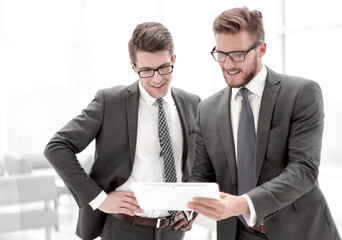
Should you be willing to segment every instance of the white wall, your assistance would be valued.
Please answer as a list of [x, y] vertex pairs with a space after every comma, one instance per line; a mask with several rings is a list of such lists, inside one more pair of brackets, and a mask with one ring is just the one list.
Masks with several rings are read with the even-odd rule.
[[[138, 79], [130, 67], [127, 44], [133, 30], [137, 24], [146, 21], [159, 21], [169, 28], [174, 38], [177, 59], [173, 82], [175, 86], [194, 92], [204, 98], [226, 86], [217, 64], [211, 57], [210, 52], [215, 43], [212, 31], [212, 22], [217, 15], [228, 8], [247, 5], [251, 9], [256, 8], [264, 13], [270, 54], [277, 46], [274, 23], [277, 18], [274, 9], [278, 1], [271, 2], [261, 1], [256, 4], [252, 1], [225, 1], [221, 0], [207, 1], [169, 1], [165, 0], [99, 1], [65, 0], [56, 1], [48, 0], [0, 0], [1, 12], [0, 24], [1, 50], [0, 74], [1, 78], [1, 118], [0, 127], [1, 135], [1, 155], [8, 151], [25, 152], [41, 152], [54, 132], [79, 113], [92, 99], [97, 89], [120, 84], [129, 84]], [[267, 55], [266, 59], [277, 69], [281, 58], [276, 53]]]

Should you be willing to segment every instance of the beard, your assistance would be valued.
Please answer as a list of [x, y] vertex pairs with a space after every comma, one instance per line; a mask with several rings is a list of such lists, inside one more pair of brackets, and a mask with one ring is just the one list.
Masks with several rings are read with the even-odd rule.
[[242, 81], [229, 81], [228, 77], [224, 76], [226, 75], [223, 73], [227, 71], [224, 69], [222, 69], [224, 78], [228, 86], [234, 88], [239, 88], [245, 86], [256, 76], [259, 66], [258, 58], [255, 54], [255, 58], [254, 58], [252, 63], [251, 64], [251, 68], [246, 70], [246, 72], [245, 72], [241, 69], [233, 69], [229, 71], [239, 71], [243, 74], [242, 79]]

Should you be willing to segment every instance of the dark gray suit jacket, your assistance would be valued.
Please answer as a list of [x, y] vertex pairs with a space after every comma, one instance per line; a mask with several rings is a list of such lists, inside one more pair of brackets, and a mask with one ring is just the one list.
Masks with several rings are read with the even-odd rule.
[[[304, 240], [340, 239], [334, 222], [332, 218], [325, 199], [318, 185], [317, 181], [320, 158], [324, 114], [322, 96], [320, 88], [315, 82], [301, 78], [277, 74], [269, 68], [260, 108], [256, 140], [255, 163], [255, 188], [248, 193], [254, 205], [257, 216], [257, 225], [263, 223], [269, 240]], [[192, 173], [191, 181], [201, 181], [218, 182], [221, 191], [237, 195], [237, 185], [236, 158], [231, 123], [230, 109], [231, 89], [228, 87], [200, 103], [196, 122], [196, 158]], [[237, 220], [236, 216], [217, 222], [217, 228], [218, 240], [231, 240], [235, 239]]]
[[[99, 210], [93, 211], [88, 203], [94, 199], [102, 190], [108, 192], [112, 191], [127, 181], [131, 174], [135, 153], [137, 133], [139, 94], [138, 81], [129, 86], [119, 86], [98, 91], [94, 99], [80, 115], [73, 119], [54, 135], [46, 147], [44, 154], [61, 177], [71, 192], [80, 208], [77, 229], [77, 235], [86, 240], [94, 239], [101, 234], [106, 215]], [[184, 142], [182, 162], [183, 182], [188, 180], [193, 162], [195, 151], [195, 121], [197, 106], [200, 100], [198, 96], [172, 87], [171, 92], [179, 113], [183, 132]], [[96, 149], [93, 167], [88, 175], [80, 165], [75, 155], [85, 149], [96, 138]]]

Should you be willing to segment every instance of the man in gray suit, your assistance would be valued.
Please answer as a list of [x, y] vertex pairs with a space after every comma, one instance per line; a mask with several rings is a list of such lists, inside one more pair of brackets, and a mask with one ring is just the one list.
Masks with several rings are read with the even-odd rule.
[[[170, 86], [176, 57], [173, 52], [174, 48], [170, 32], [160, 23], [149, 22], [137, 25], [129, 42], [129, 51], [132, 68], [140, 79], [129, 86], [118, 86], [98, 91], [94, 99], [82, 113], [73, 119], [54, 135], [46, 147], [44, 154], [61, 177], [74, 197], [80, 209], [76, 234], [84, 240], [94, 239], [99, 236], [104, 240], [121, 239], [149, 240], [170, 239], [183, 239], [185, 230], [190, 228], [194, 220], [187, 219], [181, 211], [176, 217], [172, 212], [166, 211], [141, 210], [131, 187], [132, 182], [165, 182], [163, 151], [160, 145], [158, 134], [158, 115], [162, 108], [167, 121], [173, 155], [175, 174], [178, 181], [187, 181], [194, 160], [195, 126], [195, 121], [197, 106], [200, 100], [198, 96]], [[88, 176], [77, 160], [76, 154], [84, 150], [95, 138], [96, 149], [93, 166]]]
[[[260, 11], [250, 11], [245, 7], [231, 9], [223, 12], [215, 20], [213, 24], [216, 46], [212, 52], [213, 57], [219, 63], [228, 86], [199, 104], [196, 123], [196, 156], [191, 181], [199, 181], [218, 182], [221, 191], [219, 200], [204, 198], [196, 198], [189, 204], [190, 208], [217, 221], [217, 240], [249, 239], [289, 240], [336, 240], [340, 238], [326, 201], [317, 183], [319, 168], [324, 116], [321, 90], [318, 84], [310, 80], [276, 73], [261, 63], [266, 50], [262, 17]], [[250, 130], [246, 131], [247, 126]]]

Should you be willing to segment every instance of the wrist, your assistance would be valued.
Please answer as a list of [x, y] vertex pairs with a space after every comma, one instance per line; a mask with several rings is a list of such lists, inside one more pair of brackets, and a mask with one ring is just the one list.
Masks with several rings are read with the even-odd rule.
[[239, 214], [238, 212], [237, 216], [240, 215], [249, 215], [250, 213], [250, 209], [248, 203], [248, 202], [245, 196], [238, 196], [239, 200], [238, 207], [239, 205]]

